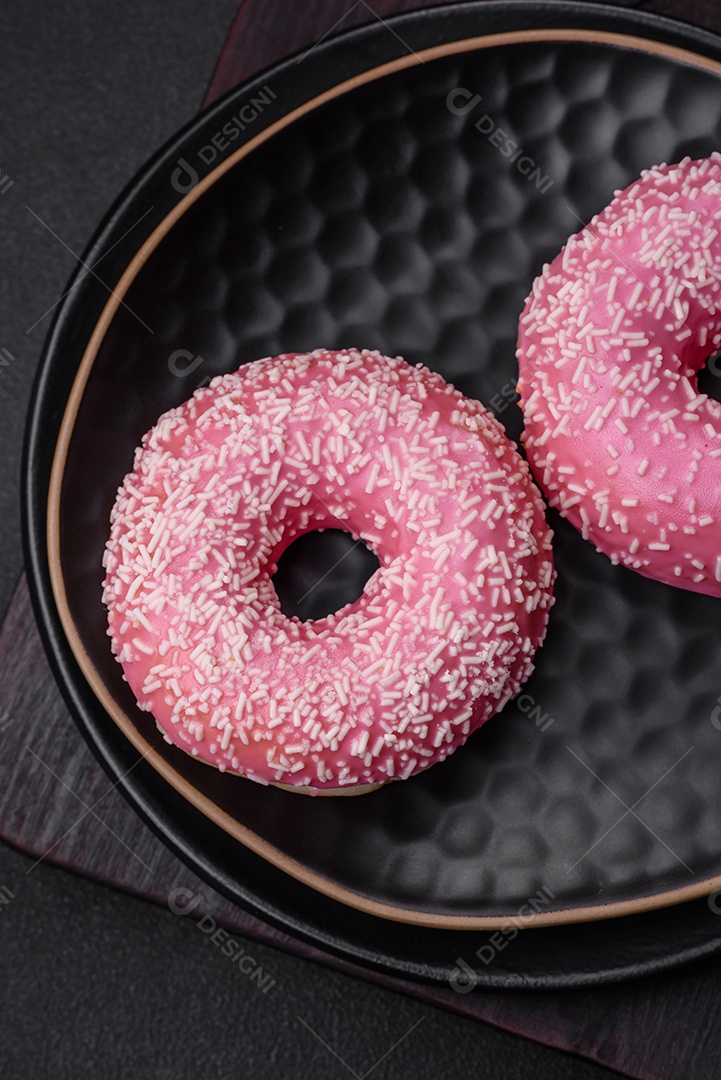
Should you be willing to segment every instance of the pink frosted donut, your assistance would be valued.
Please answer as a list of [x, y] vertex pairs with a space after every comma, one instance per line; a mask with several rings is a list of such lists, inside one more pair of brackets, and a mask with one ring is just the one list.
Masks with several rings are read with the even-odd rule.
[[[189, 401], [163, 415], [139, 448], [112, 511], [104, 592], [113, 649], [141, 709], [151, 711], [166, 739], [218, 769], [312, 793], [351, 793], [414, 774], [445, 758], [513, 695], [532, 670], [533, 655], [545, 632], [552, 595], [551, 535], [527, 467], [494, 418], [431, 371], [371, 351], [316, 352], [253, 362], [197, 391]], [[342, 528], [369, 544], [381, 563], [357, 601], [322, 619], [303, 622], [283, 614], [271, 579], [280, 553], [300, 534], [328, 527]]]
[[525, 420], [524, 442], [531, 466], [551, 504], [615, 563], [621, 563], [651, 578], [721, 597], [721, 405], [698, 391], [696, 374], [721, 341], [721, 154], [708, 159], [655, 167], [647, 171], [567, 243], [536, 281], [521, 318], [519, 342], [520, 394]]

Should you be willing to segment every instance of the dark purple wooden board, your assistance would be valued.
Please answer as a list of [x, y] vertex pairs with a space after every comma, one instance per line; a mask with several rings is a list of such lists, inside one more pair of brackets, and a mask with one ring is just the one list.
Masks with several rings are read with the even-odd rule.
[[[711, 966], [600, 990], [526, 995], [497, 994], [475, 991], [465, 994], [381, 975], [337, 958], [266, 925], [224, 899], [187, 869], [131, 810], [87, 748], [65, 708], [45, 660], [24, 577], [17, 588], [0, 633], [0, 830], [4, 839], [34, 859], [53, 864], [163, 906], [196, 903], [194, 918], [206, 913], [234, 934], [260, 941], [433, 1004], [580, 1055], [642, 1080], [690, 1079], [713, 1080], [721, 1069], [721, 975]], [[507, 947], [523, 947], [518, 938]]]
[[[163, 905], [180, 888], [203, 898], [195, 910], [196, 917], [208, 912], [231, 931], [266, 942], [433, 1003], [587, 1057], [636, 1077], [717, 1077], [721, 1064], [720, 1014], [721, 978], [710, 965], [645, 982], [593, 991], [518, 997], [476, 992], [463, 995], [371, 973], [274, 930], [231, 905], [187, 870], [127, 807], [88, 750], [63, 706], [43, 653], [25, 583], [21, 579], [0, 633], [0, 830], [7, 841], [29, 854]], [[240, 9], [206, 95], [205, 105], [273, 60], [336, 29], [422, 6], [417, 0], [374, 0], [372, 5], [341, 0], [312, 0], [290, 18], [284, 0], [268, 0], [261, 6], [246, 1]], [[721, 12], [711, 1], [683, 5], [665, 2], [639, 6], [682, 16], [721, 31]]]

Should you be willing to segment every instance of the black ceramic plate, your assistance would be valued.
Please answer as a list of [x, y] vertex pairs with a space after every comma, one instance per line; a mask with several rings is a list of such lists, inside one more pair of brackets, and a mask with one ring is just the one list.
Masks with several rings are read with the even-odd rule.
[[[539, 986], [614, 979], [708, 953], [721, 945], [721, 923], [702, 897], [721, 882], [721, 721], [721, 624], [717, 600], [657, 585], [610, 563], [556, 517], [557, 601], [537, 671], [520, 696], [449, 760], [416, 778], [355, 799], [311, 799], [220, 775], [163, 743], [134, 702], [110, 653], [100, 596], [101, 562], [110, 506], [140, 437], [162, 411], [186, 398], [199, 382], [258, 356], [325, 346], [364, 345], [426, 363], [498, 413], [514, 438], [521, 426], [514, 400], [516, 323], [533, 278], [563, 242], [647, 165], [717, 150], [721, 134], [721, 47], [714, 37], [667, 21], [594, 5], [485, 3], [421, 12], [359, 30], [285, 62], [223, 99], [159, 152], [115, 207], [83, 257], [97, 272], [78, 274], [50, 333], [30, 416], [26, 463], [27, 554], [37, 610], [57, 675], [86, 737], [137, 808], [188, 862], [222, 891], [271, 920], [346, 955], [401, 973], [440, 980], [474, 969], [480, 985]], [[320, 614], [360, 588], [369, 568], [358, 550], [314, 594], [303, 615]], [[307, 547], [286, 560], [283, 589], [287, 606], [298, 603], [310, 580]], [[488, 945], [489, 934], [531, 913], [536, 924], [511, 943], [507, 932]], [[332, 537], [317, 543], [309, 561], [333, 557]], [[140, 749], [147, 760], [127, 774]]]

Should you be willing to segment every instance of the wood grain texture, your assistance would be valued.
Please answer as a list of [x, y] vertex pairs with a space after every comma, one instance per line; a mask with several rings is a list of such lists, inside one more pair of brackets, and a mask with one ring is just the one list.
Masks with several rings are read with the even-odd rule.
[[[424, 0], [308, 0], [292, 5], [286, 0], [243, 0], [211, 79], [203, 104], [208, 105], [228, 90], [282, 58], [304, 49], [311, 49], [331, 34], [340, 33], [353, 27], [431, 5]], [[680, 18], [710, 30], [721, 32], [721, 4], [716, 0], [613, 0], [617, 5]], [[433, 6], [443, 6], [459, 0], [433, 0]]]
[[[173, 889], [184, 888], [203, 898], [194, 915], [210, 914], [233, 933], [253, 938], [431, 1003], [580, 1055], [642, 1080], [674, 1078], [712, 1079], [721, 1073], [721, 975], [712, 964], [639, 983], [593, 991], [518, 997], [478, 992], [463, 995], [379, 975], [333, 957], [271, 928], [229, 903], [182, 865], [130, 809], [91, 755], [64, 707], [48, 666], [33, 617], [25, 578], [19, 583], [0, 633], [0, 833], [4, 839], [36, 860], [46, 861], [165, 906]], [[206, 94], [204, 105], [284, 55], [313, 45], [326, 34], [423, 5], [416, 0], [361, 0], [310, 0], [290, 10], [286, 0], [243, 0]], [[721, 30], [721, 6], [711, 0], [685, 4], [672, 0], [638, 6], [680, 16], [712, 29]], [[511, 947], [522, 948], [522, 936]]]
[[[34, 859], [53, 864], [165, 907], [176, 888], [201, 898], [193, 914], [197, 917], [207, 913], [234, 934], [260, 941], [474, 1019], [487, 1022], [554, 1047], [576, 1053], [640, 1080], [676, 1079], [711, 1080], [721, 1073], [721, 975], [713, 964], [642, 982], [592, 991], [517, 996], [477, 992], [464, 994], [381, 975], [334, 957], [270, 927], [230, 903], [188, 870], [135, 815], [90, 753], [67, 712], [46, 662], [33, 616], [26, 580], [21, 578], [0, 632], [0, 829], [4, 840]], [[523, 948], [521, 937], [508, 947]]]
[[[248, 78], [280, 59], [303, 49], [310, 50], [331, 34], [340, 33], [353, 27], [426, 6], [418, 0], [303, 0], [302, 4], [290, 6], [286, 0], [243, 0], [209, 85], [204, 101], [205, 106], [244, 79]], [[454, 0], [434, 0], [438, 6]]]

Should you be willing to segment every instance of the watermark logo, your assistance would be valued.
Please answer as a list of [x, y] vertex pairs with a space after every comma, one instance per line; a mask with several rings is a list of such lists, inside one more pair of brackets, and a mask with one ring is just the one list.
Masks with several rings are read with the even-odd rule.
[[[541, 910], [555, 899], [555, 895], [550, 888], [543, 886], [536, 895], [530, 898], [507, 923], [494, 933], [489, 935], [487, 941], [478, 948], [474, 955], [485, 967], [518, 936], [520, 930]], [[449, 977], [449, 984], [456, 992], [465, 994], [474, 989], [478, 982], [478, 972], [462, 957], [457, 957], [454, 970]]]
[[192, 165], [183, 157], [178, 159], [177, 166], [171, 176], [171, 183], [175, 190], [182, 194], [186, 194], [194, 188], [199, 181], [199, 175]]
[[[554, 180], [544, 174], [532, 157], [526, 153], [516, 140], [496, 123], [492, 116], [485, 112], [473, 123], [476, 130], [487, 139], [490, 144], [499, 150], [500, 154], [516, 166], [517, 171], [530, 182], [534, 182], [537, 189], [545, 194], [554, 185]], [[454, 116], [465, 116], [478, 109], [482, 101], [482, 96], [462, 87], [457, 87], [448, 92], [446, 99], [447, 108]]]
[[0, 889], [0, 913], [3, 907], [7, 906], [15, 897], [15, 894], [6, 886], [2, 886]]
[[[262, 967], [252, 955], [248, 953], [244, 945], [221, 926], [217, 922], [209, 913], [204, 913], [195, 925], [223, 955], [229, 958], [231, 963], [236, 964], [240, 971], [264, 993], [268, 993], [276, 984], [276, 980], [264, 971]], [[168, 896], [168, 908], [175, 914], [182, 917], [192, 914], [198, 910], [204, 899], [201, 895], [187, 888], [177, 887]]]
[[8, 367], [16, 357], [7, 348], [0, 348], [0, 369]]
[[[265, 85], [260, 91], [240, 108], [237, 114], [231, 117], [211, 138], [208, 142], [196, 151], [195, 156], [204, 166], [210, 166], [215, 162], [219, 155], [229, 149], [240, 136], [263, 112], [278, 97], [269, 85]], [[176, 163], [176, 167], [172, 173], [170, 181], [173, 188], [181, 194], [187, 194], [196, 186], [200, 179], [200, 174], [194, 163], [182, 156]]]
[[168, 906], [172, 913], [181, 916], [191, 915], [199, 906], [202, 902], [203, 898], [201, 894], [195, 893], [190, 889], [182, 887], [177, 887], [169, 894], [168, 901]]
[[204, 363], [204, 358], [201, 354], [195, 355], [189, 350], [183, 349], [179, 349], [172, 352], [168, 358], [168, 368], [173, 375], [179, 378], [185, 379]]
[[490, 400], [488, 404], [490, 409], [498, 416], [502, 414], [509, 406], [518, 401], [517, 382], [516, 378], [507, 382], [501, 388]]
[[711, 723], [717, 730], [721, 731], [721, 695], [717, 699], [717, 703], [710, 715], [710, 719]]
[[11, 179], [7, 174], [3, 174], [0, 169], [0, 195], [6, 194], [14, 184], [14, 180]]
[[711, 373], [712, 374], [717, 377], [721, 376], [721, 349], [707, 358], [706, 366]]
[[547, 713], [543, 712], [533, 696], [526, 692], [522, 692], [515, 700], [518, 709], [530, 719], [534, 721], [536, 727], [543, 731], [548, 730], [554, 722], [554, 717]]

